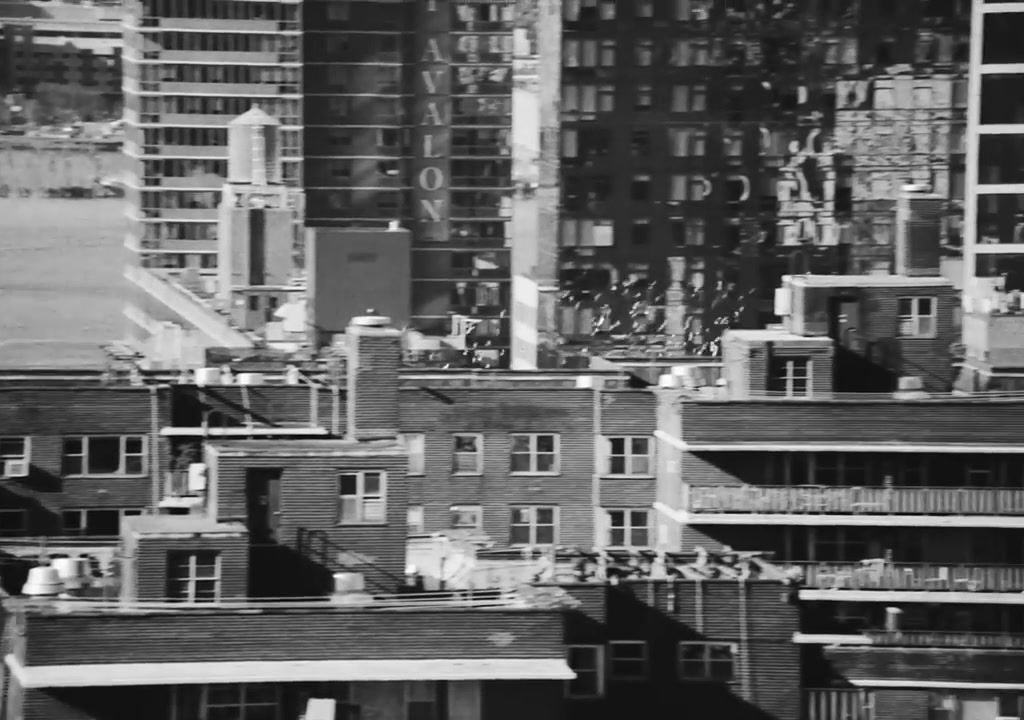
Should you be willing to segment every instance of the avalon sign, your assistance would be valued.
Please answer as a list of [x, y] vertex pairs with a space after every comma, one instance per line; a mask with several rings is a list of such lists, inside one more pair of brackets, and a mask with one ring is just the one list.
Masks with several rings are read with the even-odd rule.
[[416, 40], [416, 77], [414, 107], [413, 205], [416, 222], [414, 241], [445, 242], [449, 239], [449, 185], [451, 138], [450, 122], [451, 112], [451, 69], [450, 10], [447, 0], [421, 0], [418, 4], [420, 9]]

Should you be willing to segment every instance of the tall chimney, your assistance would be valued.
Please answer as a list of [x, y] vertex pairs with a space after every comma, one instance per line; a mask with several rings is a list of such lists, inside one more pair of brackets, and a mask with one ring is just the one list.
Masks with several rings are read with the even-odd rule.
[[396, 437], [398, 432], [398, 374], [401, 358], [401, 332], [392, 326], [390, 318], [367, 311], [367, 315], [352, 318], [346, 330], [347, 358], [347, 438], [359, 440]]

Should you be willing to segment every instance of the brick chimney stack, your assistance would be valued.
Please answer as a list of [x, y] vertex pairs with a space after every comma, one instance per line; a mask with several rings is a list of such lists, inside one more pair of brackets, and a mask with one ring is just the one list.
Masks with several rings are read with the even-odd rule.
[[395, 437], [398, 433], [398, 373], [401, 357], [401, 332], [392, 326], [390, 318], [376, 314], [370, 309], [366, 315], [353, 318], [346, 329], [347, 356], [347, 435], [350, 439], [363, 440]]

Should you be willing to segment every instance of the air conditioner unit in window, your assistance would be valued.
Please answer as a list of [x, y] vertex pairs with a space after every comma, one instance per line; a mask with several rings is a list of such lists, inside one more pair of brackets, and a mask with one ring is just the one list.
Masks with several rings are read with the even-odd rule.
[[15, 460], [4, 460], [2, 463], [2, 476], [10, 478], [20, 478], [29, 476], [29, 464], [27, 460], [21, 459]]

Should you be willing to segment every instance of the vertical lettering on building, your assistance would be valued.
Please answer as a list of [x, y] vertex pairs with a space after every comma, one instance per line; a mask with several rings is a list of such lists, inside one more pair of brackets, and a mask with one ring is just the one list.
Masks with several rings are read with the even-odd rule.
[[414, 242], [447, 242], [450, 232], [449, 184], [451, 144], [451, 69], [450, 10], [447, 0], [428, 0], [419, 4], [416, 45], [416, 76], [414, 107], [415, 127], [413, 133], [414, 149], [413, 188]]

